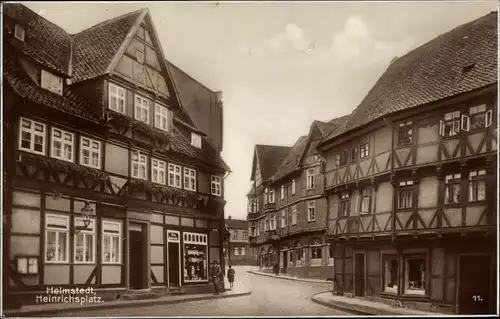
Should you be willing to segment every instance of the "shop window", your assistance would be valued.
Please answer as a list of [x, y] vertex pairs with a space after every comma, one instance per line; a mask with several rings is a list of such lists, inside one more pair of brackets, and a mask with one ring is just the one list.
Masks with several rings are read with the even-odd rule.
[[184, 232], [183, 236], [184, 252], [184, 282], [193, 282], [208, 281], [208, 271], [207, 262], [208, 258], [207, 247], [207, 234], [191, 233]]
[[486, 198], [486, 170], [474, 170], [469, 173], [469, 202], [473, 202], [484, 201]]
[[460, 203], [460, 197], [461, 179], [461, 175], [460, 173], [458, 174], [451, 174], [446, 176], [445, 179], [445, 204], [449, 204]]
[[87, 227], [85, 228], [84, 219], [79, 217], [74, 217], [75, 229], [79, 232], [74, 235], [74, 263], [95, 263], [95, 245], [96, 241], [95, 230], [95, 220], [91, 220], [91, 221]]
[[149, 100], [145, 98], [138, 95], [135, 95], [134, 116], [135, 119], [145, 123], [149, 125]]
[[46, 136], [46, 125], [42, 123], [22, 118], [21, 117], [20, 122], [20, 130], [19, 149], [25, 151], [37, 154], [43, 155], [45, 154]]
[[28, 257], [17, 257], [16, 259], [17, 271], [19, 274], [26, 275], [34, 275], [38, 274], [38, 257], [36, 256], [32, 256]]
[[126, 99], [125, 89], [122, 88], [114, 84], [110, 83], [109, 84], [108, 91], [109, 95], [108, 108], [119, 113], [124, 114], [126, 113], [125, 108], [125, 97]]
[[322, 259], [322, 244], [321, 240], [317, 239], [312, 239], [309, 245], [310, 247], [311, 256], [310, 261], [311, 265], [321, 265]]
[[52, 128], [52, 132], [51, 139], [52, 137], [51, 157], [58, 159], [65, 161], [72, 162], [74, 161], [74, 134], [70, 132], [55, 128]]
[[398, 129], [398, 146], [412, 145], [413, 141], [412, 137], [413, 129], [413, 125], [411, 121], [404, 123], [400, 123]]
[[117, 264], [121, 263], [121, 253], [122, 231], [122, 223], [113, 221], [106, 221], [102, 220], [102, 264]]
[[177, 188], [181, 188], [181, 166], [173, 164], [168, 164], [168, 186], [174, 187]]
[[294, 265], [299, 266], [303, 266], [305, 263], [305, 249], [303, 248], [297, 248], [296, 251], [296, 259], [297, 257], [296, 264]]
[[404, 260], [404, 280], [405, 294], [412, 295], [426, 295], [425, 286], [426, 288], [426, 258], [423, 256], [419, 256], [417, 257], [406, 257]]
[[69, 216], [47, 214], [45, 221], [45, 232], [46, 236], [45, 245], [45, 249], [46, 255], [44, 260], [48, 263], [67, 263], [69, 260], [68, 256], [69, 254]]
[[360, 158], [364, 158], [368, 156], [369, 156], [369, 148], [370, 150], [369, 138], [367, 137], [363, 137], [365, 138], [362, 138], [360, 146]]
[[184, 180], [184, 189], [191, 191], [196, 191], [196, 172], [194, 169], [190, 169], [190, 168], [185, 167], [183, 168]]
[[213, 175], [211, 175], [211, 194], [217, 196], [221, 196], [221, 186], [222, 184], [221, 177]]
[[164, 161], [156, 159], [152, 159], [152, 177], [151, 175], [152, 182], [160, 184], [166, 184], [166, 164]]
[[444, 120], [440, 120], [440, 135], [444, 137], [449, 137], [457, 135], [460, 131], [461, 120], [460, 119], [460, 111], [455, 111], [453, 112], [445, 113]]
[[406, 180], [408, 181], [403, 181], [399, 182], [399, 186], [397, 190], [397, 196], [398, 194], [397, 201], [398, 209], [409, 209], [413, 207], [413, 200], [414, 184], [412, 180]]
[[86, 166], [93, 168], [100, 169], [101, 167], [101, 143], [100, 141], [85, 137], [81, 137], [80, 142], [80, 164]]
[[138, 151], [132, 151], [131, 158], [131, 174], [134, 178], [146, 180], [147, 178], [147, 156], [143, 154], [142, 154]]
[[396, 294], [398, 291], [398, 257], [394, 255], [383, 255], [383, 281], [384, 285], [383, 288], [383, 292]]
[[349, 216], [350, 210], [350, 194], [345, 192], [340, 194], [340, 199], [338, 216], [340, 217], [344, 217]]

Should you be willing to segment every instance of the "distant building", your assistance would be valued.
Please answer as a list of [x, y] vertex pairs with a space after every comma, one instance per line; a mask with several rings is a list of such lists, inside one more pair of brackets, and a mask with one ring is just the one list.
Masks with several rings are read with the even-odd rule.
[[248, 228], [248, 221], [244, 220], [234, 219], [230, 217], [224, 221], [230, 233], [229, 240], [229, 246], [227, 241], [224, 242], [224, 256], [226, 264], [239, 265], [253, 265], [257, 264], [257, 253], [251, 249], [249, 245]]

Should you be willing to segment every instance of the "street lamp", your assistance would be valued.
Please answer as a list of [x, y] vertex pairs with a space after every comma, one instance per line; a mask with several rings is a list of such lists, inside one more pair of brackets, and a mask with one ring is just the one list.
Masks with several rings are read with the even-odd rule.
[[91, 222], [91, 220], [90, 216], [94, 214], [94, 209], [93, 209], [88, 201], [85, 201], [85, 203], [82, 209], [81, 208], [81, 213], [84, 215], [83, 220], [83, 227], [79, 226], [75, 226], [74, 232], [77, 234], [81, 231], [83, 230], [87, 230], [88, 229]]

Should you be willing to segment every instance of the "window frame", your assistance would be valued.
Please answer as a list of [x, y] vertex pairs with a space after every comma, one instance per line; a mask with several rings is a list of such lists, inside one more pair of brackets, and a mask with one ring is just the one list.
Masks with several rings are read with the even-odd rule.
[[[322, 264], [323, 256], [323, 243], [318, 239], [313, 239], [309, 242], [310, 260], [310, 264], [313, 266], [319, 266]], [[313, 258], [313, 255], [314, 256], [318, 257], [318, 254], [320, 258]]]
[[[40, 86], [44, 89], [61, 96], [63, 95], [63, 81], [62, 77], [56, 75], [50, 72], [43, 69], [41, 69], [40, 78]], [[55, 88], [55, 81], [57, 81], [57, 88]]]
[[[222, 178], [219, 176], [215, 175], [211, 175], [211, 195], [218, 196], [222, 196]], [[215, 177], [215, 181], [214, 179]]]
[[277, 220], [276, 215], [275, 213], [271, 213], [269, 217], [269, 230], [272, 231], [277, 230]]
[[[152, 158], [151, 161], [151, 182], [156, 183], [162, 185], [166, 185], [167, 179], [167, 163], [164, 161], [156, 158]], [[161, 181], [161, 177], [163, 173], [163, 182]], [[163, 164], [163, 168], [161, 168], [161, 164]], [[155, 176], [155, 170], [156, 172], [156, 179]]]
[[[79, 158], [80, 156], [79, 164], [85, 166], [96, 169], [101, 169], [102, 163], [101, 164], [102, 160], [101, 161], [102, 155], [102, 142], [98, 140], [84, 136], [80, 136], [80, 151]], [[84, 157], [83, 153], [86, 149], [89, 153], [89, 164], [85, 164], [83, 160], [85, 158]], [[92, 164], [92, 156], [96, 151], [97, 150], [97, 160], [98, 164], [97, 166], [93, 165]], [[92, 146], [93, 143], [97, 143], [98, 147], [97, 149], [94, 148]], [[88, 146], [84, 146], [84, 140], [88, 140]]]
[[296, 194], [296, 180], [294, 179], [292, 179], [291, 186], [291, 194], [294, 195]]
[[[413, 208], [416, 203], [414, 203], [413, 197], [415, 190], [415, 184], [413, 180], [409, 179], [410, 180], [399, 181], [397, 189], [397, 210], [408, 210]], [[404, 206], [402, 206], [400, 201], [403, 194], [407, 194], [403, 196], [405, 196], [405, 204]], [[406, 201], [409, 197], [410, 205], [411, 206], [406, 206]]]
[[[134, 178], [144, 180], [148, 180], [148, 156], [137, 150], [132, 150], [130, 159], [131, 163], [131, 167], [130, 174], [132, 178]], [[140, 176], [140, 168], [144, 166], [144, 178]], [[134, 175], [134, 165], [137, 165], [137, 175]], [[136, 153], [137, 155], [137, 159], [134, 159], [135, 155]], [[142, 158], [144, 158], [144, 162], [140, 162]]]
[[[139, 94], [135, 94], [134, 97], [134, 119], [138, 121], [142, 122], [146, 124], [150, 124], [150, 101], [146, 98]], [[146, 121], [144, 121], [143, 117], [142, 119], [143, 115], [146, 115]]]
[[[61, 129], [56, 127], [52, 127], [51, 132], [51, 143], [50, 147], [51, 151], [50, 150], [51, 157], [60, 160], [75, 163], [75, 133]], [[55, 151], [54, 142], [61, 142], [61, 156], [56, 156]], [[65, 146], [69, 145], [70, 147], [71, 155], [70, 159], [65, 157], [64, 154]], [[65, 138], [67, 134], [71, 137], [71, 141], [69, 143]], [[56, 138], [55, 134], [58, 130], [62, 136]]]
[[[482, 103], [484, 104], [480, 104], [468, 107], [468, 115], [462, 114], [462, 129], [468, 132], [477, 132], [483, 130], [492, 125], [492, 110], [488, 108], [488, 104]], [[484, 116], [484, 125], [480, 125], [474, 126], [475, 123], [475, 119], [479, 118]]]
[[351, 197], [349, 192], [343, 192], [339, 194], [339, 203], [338, 216], [339, 218], [343, 217], [347, 217], [350, 216]]
[[[398, 255], [394, 254], [384, 254], [383, 252], [382, 257], [382, 288], [381, 292], [385, 294], [392, 294], [397, 295], [398, 293], [398, 279], [400, 267], [399, 259]], [[395, 280], [395, 285], [393, 285], [393, 287], [386, 286], [386, 262], [388, 261], [396, 261]], [[394, 271], [391, 266], [390, 275], [392, 276]], [[392, 288], [388, 291], [387, 288]], [[392, 279], [391, 277], [391, 283], [392, 281], [393, 277]]]
[[[45, 155], [47, 150], [47, 125], [41, 122], [36, 121], [28, 119], [29, 118], [20, 117], [19, 124], [19, 137], [18, 146], [19, 150], [20, 150], [40, 155]], [[30, 139], [29, 141], [30, 147], [28, 148], [23, 147], [22, 143], [23, 141], [23, 132], [30, 133]], [[35, 136], [38, 136], [42, 138], [42, 151], [35, 151]], [[30, 127], [28, 128], [23, 127], [23, 120], [29, 123]], [[42, 132], [36, 131], [35, 126], [38, 125], [42, 127]]]
[[202, 136], [199, 134], [192, 132], [191, 133], [191, 145], [197, 148], [202, 148]]
[[[411, 255], [403, 255], [402, 261], [403, 261], [402, 265], [403, 271], [402, 286], [402, 291], [404, 296], [419, 296], [424, 297], [428, 296], [428, 282], [429, 278], [428, 263], [428, 256], [425, 254], [413, 254]], [[408, 289], [409, 284], [406, 279], [407, 279], [407, 270], [409, 278], [409, 268], [407, 262], [410, 260], [418, 260], [423, 259], [423, 264], [425, 268], [424, 273], [425, 274], [423, 286], [423, 294], [419, 293], [408, 293], [409, 287]]]
[[306, 171], [306, 189], [309, 190], [315, 189], [315, 175], [314, 168], [308, 168]]
[[[108, 85], [108, 109], [109, 109], [118, 113], [122, 114], [126, 114], [126, 89], [119, 86], [113, 83], [109, 82]], [[116, 98], [116, 104], [111, 103], [113, 102], [112, 98]], [[120, 108], [119, 101], [123, 101], [123, 104], [121, 106], [121, 111]], [[120, 94], [122, 92], [123, 96]]]
[[413, 145], [413, 122], [411, 121], [405, 121], [407, 122], [399, 123], [398, 128], [398, 146], [401, 147], [411, 145]]
[[[47, 213], [45, 216], [45, 225], [44, 230], [45, 234], [44, 247], [44, 260], [45, 264], [68, 264], [70, 261], [69, 257], [70, 247], [70, 216], [68, 215]], [[56, 239], [55, 243], [56, 247], [55, 253], [56, 252], [55, 256], [59, 257], [58, 242], [59, 244], [59, 233], [63, 233], [66, 237], [66, 243], [65, 260], [60, 260], [58, 257], [57, 260], [47, 260], [48, 244], [48, 232], [50, 231], [56, 233]], [[52, 227], [48, 226], [49, 217], [60, 218], [65, 219], [65, 224], [64, 228]]]
[[[25, 27], [21, 25], [16, 23], [14, 27], [14, 37], [19, 40], [25, 42], [26, 32], [26, 31]], [[18, 36], [18, 31], [23, 31], [21, 32], [22, 36]]]
[[[365, 188], [361, 190], [359, 195], [360, 197], [359, 210], [360, 214], [367, 214], [371, 213], [372, 207], [372, 200], [373, 192], [371, 188]], [[368, 199], [368, 207], [364, 211], [363, 207], [365, 199]]]
[[[167, 182], [168, 186], [180, 189], [182, 189], [183, 182], [182, 173], [182, 166], [175, 164], [171, 163], [168, 163], [168, 178]], [[175, 177], [174, 178], [174, 183], [171, 183], [171, 176]], [[178, 178], [178, 184], [176, 179], [176, 178]], [[178, 172], [176, 171], [178, 168]], [[173, 168], [173, 170], [170, 169]]]
[[285, 187], [286, 186], [282, 185], [280, 187], [280, 199], [283, 200], [284, 200], [285, 196]]
[[195, 169], [187, 167], [183, 167], [183, 188], [186, 190], [196, 192], [197, 190], [197, 172]]
[[315, 214], [315, 202], [314, 200], [312, 201], [308, 201], [307, 206], [307, 218], [308, 222], [312, 222], [316, 221]]
[[275, 192], [274, 188], [270, 188], [269, 191], [269, 201], [267, 201], [271, 204], [272, 204], [276, 202], [275, 197]]
[[[487, 185], [486, 179], [487, 181], [486, 169], [477, 169], [469, 171], [468, 185], [468, 203], [479, 203], [483, 202], [487, 200], [487, 193], [486, 189]], [[480, 184], [484, 184], [484, 194], [482, 199], [478, 199], [479, 189]], [[473, 193], [476, 198], [473, 198]]]
[[[462, 178], [461, 173], [456, 173], [454, 174], [447, 174], [445, 177], [445, 193], [444, 200], [445, 200], [444, 204], [447, 205], [453, 205], [460, 204], [461, 202], [461, 196], [463, 196], [461, 188], [462, 180]], [[455, 193], [457, 189], [454, 187], [458, 186], [458, 200], [456, 201], [450, 201], [450, 197], [451, 198], [455, 197]]]
[[349, 160], [351, 163], [356, 162], [359, 156], [359, 151], [358, 147], [351, 147], [349, 151]]
[[171, 120], [172, 112], [169, 108], [158, 103], [155, 103], [154, 107], [155, 107], [154, 125], [155, 127], [164, 131], [169, 131], [172, 129], [171, 124]]
[[286, 228], [287, 226], [287, 214], [286, 209], [283, 209], [281, 212], [281, 228]]
[[[97, 246], [96, 225], [96, 219], [92, 217], [90, 224], [86, 229], [82, 229], [75, 233], [73, 237], [73, 262], [76, 264], [96, 264], [96, 250]], [[85, 257], [86, 239], [87, 236], [92, 236], [92, 261], [77, 261], [76, 259], [77, 253], [76, 255], [77, 249], [77, 238], [81, 233], [83, 236], [83, 247], [84, 255]], [[77, 220], [82, 222], [83, 225], [84, 217], [80, 216], [74, 216], [74, 220], [75, 230], [77, 226]], [[91, 225], [93, 227], [90, 229]]]
[[[440, 120], [439, 133], [442, 138], [452, 138], [458, 136], [463, 125], [462, 120], [462, 113], [458, 110], [455, 111], [447, 112], [443, 115], [443, 119]], [[446, 131], [448, 126], [451, 128], [448, 132]]]
[[348, 156], [347, 149], [345, 149], [338, 151], [335, 155], [335, 163], [336, 167], [339, 167], [347, 165], [348, 161]]
[[[122, 264], [123, 255], [122, 248], [122, 229], [123, 225], [121, 221], [118, 221], [106, 219], [101, 219], [101, 257], [102, 259], [100, 263], [109, 265], [118, 264]], [[118, 255], [115, 261], [110, 255], [110, 261], [105, 261], [105, 243], [104, 236], [108, 236], [112, 238], [117, 238], [118, 248]], [[110, 232], [111, 231], [106, 232], [105, 225], [106, 224], [118, 226], [118, 233]], [[113, 240], [110, 240], [110, 247], [112, 251], [113, 246]]]
[[292, 205], [291, 212], [292, 216], [291, 220], [292, 222], [292, 226], [295, 225], [297, 225], [298, 214], [297, 205]]
[[362, 159], [369, 156], [370, 154], [370, 141], [369, 137], [366, 136], [361, 139], [359, 149], [359, 158]]

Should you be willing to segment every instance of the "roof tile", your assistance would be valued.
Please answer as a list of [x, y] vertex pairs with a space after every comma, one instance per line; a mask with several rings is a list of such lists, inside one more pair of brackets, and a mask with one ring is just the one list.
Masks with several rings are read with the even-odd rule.
[[284, 146], [264, 145], [256, 144], [256, 150], [257, 156], [261, 173], [262, 180], [264, 181], [272, 177], [275, 173], [281, 163], [291, 149], [291, 147]]

